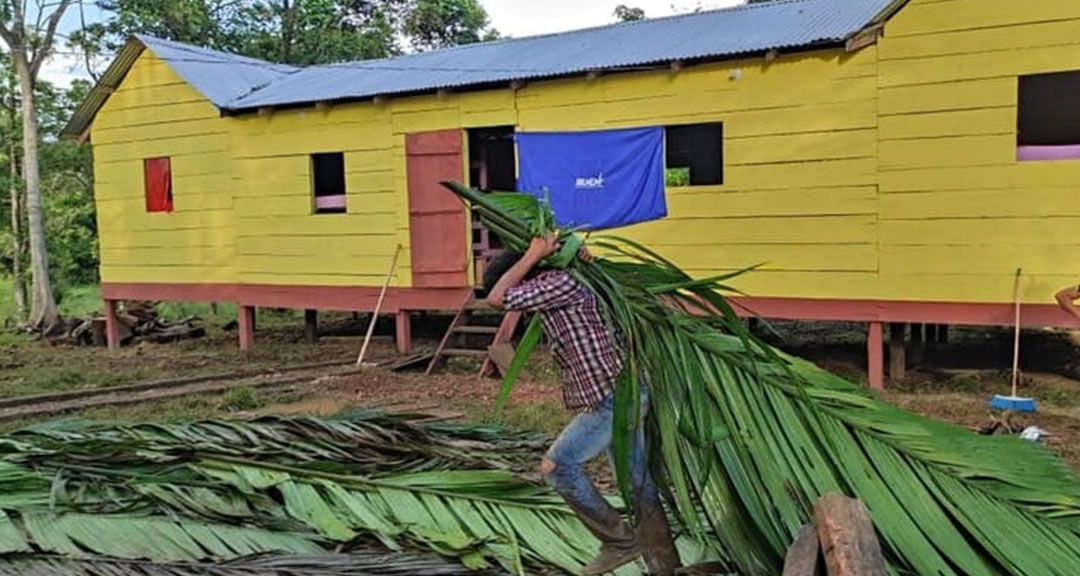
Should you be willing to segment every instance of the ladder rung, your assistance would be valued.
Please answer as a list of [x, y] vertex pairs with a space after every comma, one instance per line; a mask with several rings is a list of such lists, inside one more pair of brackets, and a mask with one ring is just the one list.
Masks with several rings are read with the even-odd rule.
[[485, 300], [477, 298], [471, 301], [466, 305], [465, 309], [471, 311], [490, 310], [494, 310]]
[[451, 330], [456, 333], [469, 334], [485, 334], [494, 335], [498, 333], [500, 327], [492, 326], [456, 326]]
[[486, 357], [489, 353], [485, 350], [459, 349], [445, 349], [441, 352], [443, 356], [479, 357]]

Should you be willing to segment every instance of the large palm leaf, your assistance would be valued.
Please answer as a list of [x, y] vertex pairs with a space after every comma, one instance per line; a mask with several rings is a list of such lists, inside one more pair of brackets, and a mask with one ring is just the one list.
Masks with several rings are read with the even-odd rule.
[[[1080, 557], [1080, 482], [1057, 460], [1040, 446], [1011, 437], [981, 437], [963, 429], [903, 412], [873, 398], [861, 388], [805, 362], [784, 355], [752, 337], [721, 294], [729, 277], [696, 280], [657, 254], [626, 239], [606, 238], [593, 242], [608, 258], [569, 264], [572, 272], [599, 294], [630, 344], [630, 363], [616, 393], [621, 414], [631, 414], [639, 375], [647, 375], [655, 405], [651, 436], [673, 507], [687, 528], [705, 538], [712, 532], [726, 559], [746, 575], [777, 574], [787, 546], [809, 517], [813, 501], [826, 492], [841, 491], [865, 500], [894, 574], [1067, 576], [1077, 573]], [[454, 183], [447, 183], [513, 248], [522, 249], [536, 231], [535, 221], [503, 209], [504, 197], [487, 197]], [[616, 422], [615, 440], [626, 437], [631, 417]]]
[[[299, 557], [377, 546], [394, 551], [424, 550], [457, 560], [471, 568], [535, 573], [556, 569], [573, 572], [594, 556], [600, 545], [553, 492], [512, 472], [526, 462], [535, 465], [542, 438], [531, 434], [514, 434], [488, 426], [418, 425], [405, 418], [366, 413], [336, 419], [266, 418], [255, 421], [215, 421], [162, 425], [60, 421], [22, 430], [0, 439], [0, 560], [11, 555], [27, 567], [25, 553], [42, 552], [66, 558], [86, 558], [90, 562], [47, 564], [86, 571], [111, 569], [116, 562], [149, 560], [156, 573], [192, 563], [212, 563], [266, 553]], [[698, 539], [685, 537], [679, 541], [688, 557], [714, 558], [714, 553]], [[619, 572], [623, 576], [639, 573], [634, 565]]]

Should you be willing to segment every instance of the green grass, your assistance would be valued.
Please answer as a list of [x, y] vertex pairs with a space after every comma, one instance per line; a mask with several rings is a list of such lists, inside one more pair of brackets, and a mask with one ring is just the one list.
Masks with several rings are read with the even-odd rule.
[[84, 318], [100, 314], [103, 310], [103, 303], [99, 286], [95, 285], [75, 286], [63, 293], [59, 300], [58, 306], [61, 315], [65, 317], [73, 317]]

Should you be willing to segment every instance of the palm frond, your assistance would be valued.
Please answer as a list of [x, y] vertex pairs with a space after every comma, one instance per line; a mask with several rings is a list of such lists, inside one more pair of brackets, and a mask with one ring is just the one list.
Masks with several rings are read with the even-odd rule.
[[[632, 241], [610, 237], [595, 241], [608, 258], [570, 263], [570, 270], [599, 295], [630, 344], [628, 372], [648, 376], [654, 407], [650, 436], [671, 504], [688, 531], [706, 539], [713, 535], [723, 557], [747, 575], [779, 574], [786, 548], [810, 517], [813, 504], [822, 493], [840, 491], [865, 500], [894, 574], [1068, 576], [1080, 565], [1080, 480], [1041, 446], [1012, 437], [980, 437], [966, 430], [901, 411], [874, 398], [858, 386], [776, 350], [751, 335], [722, 294], [732, 276], [696, 280], [659, 255]], [[511, 219], [468, 188], [449, 182], [446, 186], [472, 205], [484, 221]], [[504, 226], [511, 245], [526, 245], [523, 227]], [[619, 387], [636, 385], [635, 379], [623, 377]], [[625, 434], [625, 422], [614, 433]]]
[[0, 558], [0, 573], [12, 576], [412, 576], [418, 574], [434, 576], [498, 576], [507, 573], [496, 570], [474, 571], [460, 565], [435, 556], [422, 556], [413, 554], [355, 551], [347, 554], [328, 554], [313, 556], [294, 555], [290, 556], [257, 556], [226, 562], [210, 563], [173, 562], [108, 559], [103, 558], [85, 559], [41, 555]]
[[472, 569], [498, 569], [514, 573], [554, 567], [573, 572], [593, 557], [600, 545], [549, 488], [522, 479], [513, 473], [527, 461], [531, 469], [539, 459], [538, 448], [545, 444], [539, 436], [515, 434], [487, 426], [418, 425], [405, 418], [366, 413], [338, 419], [266, 418], [254, 421], [213, 421], [164, 425], [132, 425], [120, 423], [63, 422], [21, 430], [0, 439], [0, 555], [37, 551], [73, 558], [90, 557], [175, 563], [218, 562], [266, 553], [311, 556], [369, 541], [393, 551], [423, 550], [454, 559]]

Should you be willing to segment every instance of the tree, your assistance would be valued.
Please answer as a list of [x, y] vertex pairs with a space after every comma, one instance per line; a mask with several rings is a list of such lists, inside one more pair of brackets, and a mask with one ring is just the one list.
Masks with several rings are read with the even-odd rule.
[[403, 32], [409, 37], [413, 47], [420, 50], [436, 49], [496, 39], [498, 32], [490, 28], [490, 21], [487, 13], [477, 0], [416, 0], [409, 8], [404, 20]]
[[624, 22], [644, 20], [646, 16], [644, 9], [637, 7], [631, 7], [625, 4], [621, 4], [615, 7], [614, 13], [615, 17], [620, 21]]
[[60, 318], [51, 286], [42, 207], [38, 151], [39, 139], [34, 89], [41, 67], [53, 50], [57, 29], [65, 12], [71, 5], [73, 0], [59, 0], [55, 2], [35, 0], [36, 12], [32, 24], [28, 19], [26, 0], [0, 0], [0, 37], [7, 45], [15, 68], [20, 90], [23, 126], [23, 151], [22, 174], [25, 186], [32, 279], [30, 326], [45, 330], [51, 329]]

